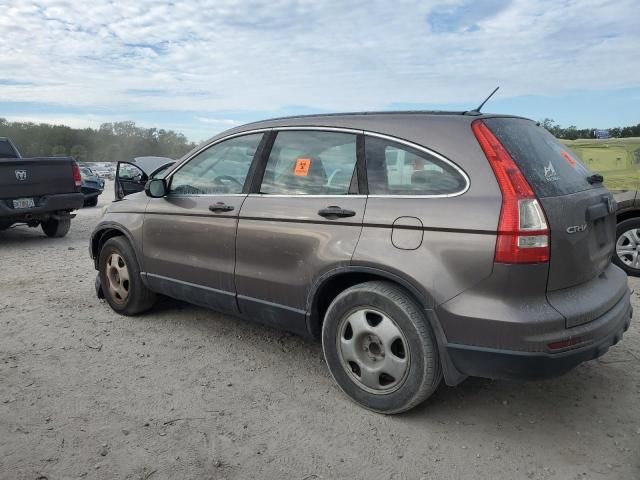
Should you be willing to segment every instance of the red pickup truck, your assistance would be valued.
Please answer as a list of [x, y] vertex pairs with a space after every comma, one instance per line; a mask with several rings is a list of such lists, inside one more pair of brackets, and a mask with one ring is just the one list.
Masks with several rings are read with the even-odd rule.
[[14, 144], [7, 138], [0, 137], [0, 230], [4, 230], [15, 224], [23, 223], [31, 227], [41, 226], [45, 234], [50, 237], [63, 237], [69, 231], [72, 211], [83, 206], [84, 198], [81, 192], [81, 174], [78, 164], [70, 157], [22, 158]]

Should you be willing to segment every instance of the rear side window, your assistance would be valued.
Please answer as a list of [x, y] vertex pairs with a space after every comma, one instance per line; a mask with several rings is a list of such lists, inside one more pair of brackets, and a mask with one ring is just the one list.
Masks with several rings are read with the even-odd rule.
[[16, 158], [17, 156], [15, 151], [10, 143], [6, 141], [0, 141], [0, 158]]
[[260, 193], [267, 194], [322, 195], [348, 195], [357, 160], [356, 135], [322, 131], [284, 131], [278, 133], [267, 162]]
[[467, 184], [466, 180], [458, 170], [446, 162], [425, 152], [388, 140], [376, 137], [365, 136], [367, 175], [370, 194], [383, 195], [450, 195], [463, 192], [466, 188]]
[[591, 185], [587, 180], [591, 173], [571, 150], [563, 145], [551, 134], [545, 129], [526, 119], [506, 118], [491, 118], [483, 120], [509, 153], [520, 169], [538, 197], [542, 198], [572, 194], [600, 186], [599, 184]]

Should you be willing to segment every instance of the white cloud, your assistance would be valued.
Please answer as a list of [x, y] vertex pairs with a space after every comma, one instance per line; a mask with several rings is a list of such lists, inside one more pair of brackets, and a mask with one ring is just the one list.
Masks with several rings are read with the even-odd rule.
[[[580, 89], [602, 89], [640, 86], [640, 66], [637, 0], [532, 1], [516, 0], [487, 16], [473, 13], [474, 27], [461, 31], [432, 30], [428, 17], [443, 2], [410, 0], [339, 2], [335, 0], [275, 0], [267, 3], [235, 0], [183, 1], [164, 5], [155, 0], [74, 2], [67, 0], [10, 0], [0, 19], [3, 41], [0, 50], [0, 101], [24, 101], [143, 112], [162, 110], [200, 112], [279, 109], [294, 104], [329, 110], [374, 109], [394, 103], [443, 103], [476, 101], [497, 84], [502, 85], [501, 96], [546, 95]], [[447, 1], [453, 12], [471, 8], [468, 0]], [[10, 83], [29, 79], [32, 85]]]
[[241, 124], [241, 122], [235, 120], [229, 119], [223, 119], [207, 117], [197, 116], [196, 120], [203, 123], [219, 125], [225, 126], [228, 128], [230, 128]]
[[14, 122], [46, 123], [56, 125], [63, 125], [75, 128], [87, 128], [85, 127], [97, 128], [103, 123], [114, 121], [113, 118], [100, 117], [92, 115], [66, 115], [43, 113], [35, 115], [15, 115], [8, 116], [7, 120]]

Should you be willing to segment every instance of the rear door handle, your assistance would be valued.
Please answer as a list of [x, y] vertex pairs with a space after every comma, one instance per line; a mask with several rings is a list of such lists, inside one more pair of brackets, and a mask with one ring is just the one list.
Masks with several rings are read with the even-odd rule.
[[209, 206], [209, 210], [216, 213], [232, 211], [234, 210], [234, 206], [228, 205], [222, 202], [216, 202], [216, 203]]
[[349, 217], [355, 216], [356, 212], [352, 210], [343, 209], [338, 206], [329, 206], [329, 207], [322, 209], [318, 211], [318, 215], [330, 219]]

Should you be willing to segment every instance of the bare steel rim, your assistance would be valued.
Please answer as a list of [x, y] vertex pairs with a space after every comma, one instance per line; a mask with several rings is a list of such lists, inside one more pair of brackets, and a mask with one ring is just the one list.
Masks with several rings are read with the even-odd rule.
[[119, 304], [124, 304], [129, 296], [130, 280], [128, 269], [126, 263], [120, 254], [114, 252], [109, 255], [106, 264], [106, 269], [107, 287], [112, 299]]
[[346, 373], [351, 377], [358, 386], [368, 392], [376, 394], [388, 394], [398, 389], [406, 379], [410, 364], [410, 353], [409, 346], [403, 333], [396, 323], [384, 313], [374, 308], [364, 307], [355, 310], [345, 316], [339, 323], [336, 340], [341, 364]]
[[636, 269], [640, 269], [640, 229], [635, 228], [623, 232], [617, 240], [616, 245], [616, 252], [621, 262], [630, 267]]

